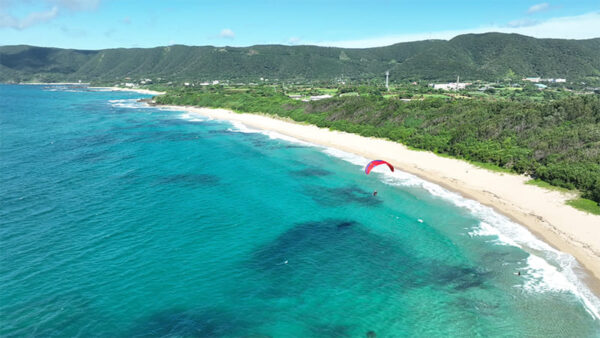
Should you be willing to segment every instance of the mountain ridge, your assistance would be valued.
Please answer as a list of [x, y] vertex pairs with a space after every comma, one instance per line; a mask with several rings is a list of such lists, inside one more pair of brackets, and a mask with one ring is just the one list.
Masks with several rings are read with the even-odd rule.
[[455, 79], [458, 74], [464, 79], [496, 80], [502, 78], [533, 76], [566, 78], [570, 80], [581, 80], [600, 77], [600, 38], [580, 40], [554, 39], [539, 39], [518, 34], [492, 33], [459, 35], [449, 40], [427, 40], [399, 43], [383, 47], [357, 48], [324, 47], [308, 45], [291, 46], [281, 45], [257, 45], [246, 47], [227, 47], [174, 45], [149, 48], [118, 48], [95, 50], [67, 49], [21, 45], [0, 46], [0, 82], [16, 82], [103, 81], [121, 81], [125, 78], [160, 78], [171, 81], [226, 80], [257, 81], [260, 77], [288, 81], [320, 81], [353, 80], [364, 81], [380, 77], [389, 69], [392, 81], [417, 80], [446, 81]]

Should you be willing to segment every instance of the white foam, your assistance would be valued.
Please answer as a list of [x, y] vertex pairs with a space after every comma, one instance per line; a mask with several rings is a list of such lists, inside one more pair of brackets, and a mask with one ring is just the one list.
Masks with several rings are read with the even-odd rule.
[[[434, 196], [450, 202], [456, 206], [467, 210], [481, 221], [476, 229], [472, 229], [468, 234], [472, 236], [493, 237], [492, 242], [497, 244], [514, 246], [522, 249], [530, 254], [527, 260], [525, 282], [522, 286], [526, 292], [568, 292], [578, 297], [589, 314], [596, 319], [600, 319], [600, 300], [581, 281], [577, 273], [581, 268], [573, 256], [556, 250], [536, 237], [526, 228], [476, 201], [465, 198], [438, 185], [422, 179], [416, 176], [399, 170], [390, 173], [385, 166], [373, 168], [371, 174], [378, 173], [384, 183], [395, 186], [413, 187], [422, 188]], [[299, 140], [276, 132], [253, 129], [240, 122], [230, 121], [233, 126], [230, 131], [246, 133], [259, 133], [267, 135], [270, 139], [279, 139], [294, 143], [320, 148], [324, 153], [356, 165], [362, 170], [369, 160], [361, 156], [333, 148], [324, 147]]]
[[[525, 268], [525, 272], [520, 275], [525, 278], [525, 282], [523, 288], [529, 291], [539, 292], [543, 292], [550, 288], [554, 291], [565, 292], [571, 291], [570, 283], [564, 274], [560, 273], [557, 268], [551, 265], [540, 257], [531, 254], [527, 259], [528, 266]], [[552, 284], [543, 283], [546, 280], [553, 280]]]
[[145, 102], [139, 102], [137, 98], [133, 98], [135, 99], [119, 99], [111, 100], [107, 101], [114, 107], [123, 108], [149, 108], [150, 106]]
[[508, 245], [515, 246], [520, 248], [522, 247], [510, 238], [501, 233], [499, 229], [492, 226], [484, 222], [480, 222], [479, 227], [467, 233], [472, 237], [479, 237], [477, 236], [486, 237], [492, 237], [491, 241], [497, 244], [504, 245]]
[[283, 140], [288, 142], [307, 146], [318, 147], [317, 145], [300, 140], [296, 138], [292, 137], [273, 131], [254, 129], [247, 126], [241, 122], [237, 121], [227, 121], [234, 126], [233, 128], [229, 128], [228, 131], [246, 133], [259, 133], [267, 136], [271, 139], [276, 139]]
[[[527, 229], [479, 202], [465, 198], [438, 185], [424, 180], [414, 175], [397, 170], [393, 172], [388, 172], [387, 167], [381, 166], [372, 170], [371, 174], [379, 173], [383, 182], [394, 186], [415, 187], [420, 187], [434, 196], [450, 202], [458, 207], [466, 209], [473, 215], [480, 220], [478, 227], [469, 231], [470, 236], [493, 237], [492, 242], [497, 244], [514, 246], [522, 249], [530, 254], [527, 260], [527, 274], [523, 288], [526, 292], [569, 292], [576, 296], [583, 304], [587, 312], [596, 319], [600, 319], [600, 300], [582, 283], [577, 272], [582, 270], [573, 256], [556, 250], [536, 237]], [[328, 154], [359, 166], [361, 170], [370, 161], [366, 158], [335, 149], [327, 148], [323, 151]]]
[[[370, 162], [366, 158], [334, 148], [324, 148], [323, 152], [331, 156], [336, 157], [343, 160], [362, 167], [366, 166]], [[372, 170], [377, 170], [377, 167]]]
[[82, 92], [87, 91], [87, 87], [84, 91], [81, 87], [70, 86], [66, 85], [48, 85], [44, 87], [41, 90], [53, 92], [59, 91], [64, 92]]
[[258, 133], [262, 132], [260, 130], [252, 129], [248, 127], [244, 124], [240, 122], [236, 121], [227, 121], [234, 127], [232, 128], [228, 128], [227, 130], [232, 132], [249, 133]]
[[186, 112], [180, 115], [179, 114], [179, 118], [183, 119], [187, 121], [196, 122], [202, 122], [207, 120], [209, 119], [202, 116], [204, 115], [195, 114]]

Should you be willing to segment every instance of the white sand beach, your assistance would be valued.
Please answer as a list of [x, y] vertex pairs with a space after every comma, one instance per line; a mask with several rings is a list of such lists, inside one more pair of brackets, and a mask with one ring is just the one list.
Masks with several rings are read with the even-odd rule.
[[[165, 94], [165, 92], [136, 88], [109, 87], [93, 87], [88, 86], [89, 89], [100, 91], [124, 91], [135, 92], [143, 94], [154, 95], [160, 95]], [[66, 85], [70, 86], [74, 85], [79, 86], [87, 86], [88, 83], [62, 82], [50, 83], [34, 82], [29, 83], [19, 83], [22, 85]]]
[[154, 95], [161, 95], [165, 93], [163, 92], [150, 90], [146, 89], [132, 88], [110, 87], [88, 87], [91, 89], [102, 91], [126, 91], [135, 92], [143, 94]]
[[567, 200], [574, 198], [572, 194], [544, 189], [536, 186], [525, 184], [530, 178], [523, 175], [510, 174], [494, 172], [477, 167], [464, 161], [439, 156], [431, 152], [410, 150], [404, 145], [383, 139], [369, 138], [344, 132], [335, 131], [258, 114], [240, 114], [221, 109], [174, 106], [161, 106], [166, 109], [183, 110], [212, 118], [240, 122], [252, 128], [273, 131], [308, 142], [338, 149], [372, 159], [382, 159], [390, 162], [398, 169], [415, 175], [491, 207], [526, 227], [541, 239], [558, 249], [574, 256], [589, 272], [592, 278], [587, 281], [596, 294], [600, 294], [600, 216], [589, 214], [566, 205]]

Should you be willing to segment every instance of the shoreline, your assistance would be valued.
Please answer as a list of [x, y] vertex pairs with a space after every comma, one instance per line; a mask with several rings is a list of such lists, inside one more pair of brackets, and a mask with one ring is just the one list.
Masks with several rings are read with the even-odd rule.
[[161, 95], [166, 93], [164, 92], [157, 91], [146, 89], [132, 88], [110, 87], [89, 87], [87, 88], [92, 89], [100, 91], [126, 91], [139, 93], [143, 94], [154, 95]]
[[53, 82], [49, 83], [39, 82], [28, 82], [26, 83], [18, 83], [18, 85], [78, 85], [85, 86], [89, 85], [89, 83], [77, 82]]
[[110, 87], [101, 87], [89, 86], [89, 83], [62, 82], [48, 83], [34, 82], [29, 83], [17, 83], [20, 85], [73, 85], [84, 86], [90, 89], [101, 91], [125, 91], [134, 92], [142, 94], [155, 95], [161, 95], [166, 93], [164, 92], [151, 90], [147, 89], [135, 88]]
[[356, 134], [331, 130], [280, 118], [259, 114], [237, 113], [224, 109], [203, 108], [187, 106], [159, 105], [160, 108], [187, 112], [221, 120], [236, 121], [257, 129], [273, 131], [311, 143], [334, 148], [372, 159], [383, 159], [393, 164], [396, 168], [436, 184], [489, 207], [526, 228], [541, 240], [558, 250], [572, 255], [588, 275], [582, 279], [594, 294], [600, 295], [600, 225], [600, 216], [585, 213], [565, 204], [567, 200], [574, 198], [574, 194], [561, 192], [525, 184], [530, 178], [523, 175], [493, 172], [473, 165], [462, 160], [444, 157], [425, 151], [411, 150], [402, 144], [387, 140], [361, 136]]

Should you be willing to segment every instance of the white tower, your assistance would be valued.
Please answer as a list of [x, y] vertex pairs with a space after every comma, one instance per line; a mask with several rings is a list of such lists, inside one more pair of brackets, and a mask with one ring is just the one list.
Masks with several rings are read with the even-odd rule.
[[386, 71], [385, 76], [386, 74], [386, 89], [389, 93], [389, 71]]

